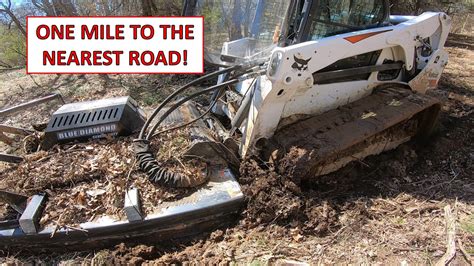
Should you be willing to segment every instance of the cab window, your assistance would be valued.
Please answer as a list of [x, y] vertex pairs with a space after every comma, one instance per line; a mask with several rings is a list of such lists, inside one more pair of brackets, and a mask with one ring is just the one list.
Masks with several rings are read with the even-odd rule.
[[383, 0], [320, 0], [311, 19], [311, 24], [308, 36], [308, 40], [315, 40], [326, 37], [358, 30], [380, 26], [383, 24], [385, 17], [385, 12]]

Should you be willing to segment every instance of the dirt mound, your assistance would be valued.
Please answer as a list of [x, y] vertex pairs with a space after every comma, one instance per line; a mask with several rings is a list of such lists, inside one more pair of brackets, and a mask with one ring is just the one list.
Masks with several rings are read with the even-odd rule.
[[408, 172], [417, 162], [417, 154], [411, 145], [406, 144], [391, 153], [370, 157], [364, 162], [353, 162], [339, 172], [305, 181], [297, 185], [292, 178], [278, 174], [271, 164], [260, 164], [255, 160], [249, 160], [241, 164], [239, 181], [247, 201], [247, 207], [243, 213], [244, 217], [243, 225], [249, 228], [270, 224], [274, 224], [299, 230], [303, 233], [324, 237], [347, 225], [348, 220], [361, 222], [371, 218], [363, 202], [358, 201], [361, 195], [374, 197], [383, 193], [390, 193], [390, 189], [377, 186], [381, 183], [368, 185], [367, 181], [373, 176], [383, 176], [381, 182], [385, 179], [385, 184], [392, 184], [388, 180], [406, 177]]
[[292, 227], [298, 227], [307, 232], [312, 232], [319, 235], [323, 235], [331, 230], [335, 230], [338, 227], [336, 215], [338, 212], [332, 203], [322, 199], [310, 191], [302, 191], [301, 187], [293, 182], [290, 178], [279, 175], [273, 168], [269, 168], [265, 169], [254, 160], [249, 160], [241, 164], [240, 173], [241, 177], [240, 180], [244, 194], [247, 200], [247, 207], [244, 213], [247, 226], [252, 227], [263, 224], [270, 224], [289, 225]]

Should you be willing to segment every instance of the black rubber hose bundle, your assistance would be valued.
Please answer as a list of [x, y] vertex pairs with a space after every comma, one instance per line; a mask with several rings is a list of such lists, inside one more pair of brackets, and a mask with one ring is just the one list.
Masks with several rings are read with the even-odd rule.
[[190, 88], [191, 86], [199, 84], [209, 79], [214, 78], [222, 74], [231, 73], [229, 72], [242, 68], [239, 66], [235, 66], [231, 67], [219, 70], [203, 76], [186, 84], [175, 91], [164, 100], [153, 112], [150, 117], [145, 123], [140, 132], [139, 137], [141, 139], [143, 139], [146, 131], [148, 127], [150, 124], [158, 114], [165, 106], [167, 104], [170, 102], [179, 94]]
[[172, 106], [165, 112], [161, 116], [160, 118], [150, 130], [151, 131], [147, 134], [146, 139], [149, 140], [153, 135], [156, 130], [160, 125], [171, 113], [182, 105], [190, 100], [206, 93], [208, 93], [239, 82], [239, 80], [237, 79], [234, 79], [227, 81], [202, 90], [185, 97], [184, 98], [180, 100]]
[[[147, 128], [158, 113], [164, 106], [169, 101], [180, 92], [181, 92], [192, 85], [197, 84], [196, 80], [180, 88], [171, 95], [156, 109], [154, 111], [152, 115], [145, 124], [140, 133], [139, 139], [134, 141], [134, 148], [138, 164], [141, 170], [146, 173], [150, 181], [163, 186], [178, 188], [185, 188], [194, 187], [203, 184], [208, 178], [196, 178], [191, 176], [187, 176], [173, 172], [161, 166], [156, 159], [150, 145], [149, 139], [152, 137], [154, 132], [165, 118], [183, 104], [188, 101], [203, 94], [221, 89], [224, 87], [237, 83], [239, 79], [233, 79], [210, 87], [201, 91], [192, 94], [180, 100], [172, 106], [163, 114], [161, 116], [145, 137], [145, 133]], [[239, 67], [231, 67], [225, 71], [221, 70], [205, 76], [206, 78], [202, 77], [198, 80], [203, 81], [209, 78], [217, 76], [219, 74], [227, 73], [238, 68]]]
[[134, 143], [134, 148], [139, 167], [146, 173], [150, 181], [158, 184], [163, 186], [177, 188], [185, 188], [194, 187], [200, 185], [206, 181], [206, 178], [197, 179], [176, 173], [170, 171], [165, 168], [161, 167], [158, 162], [155, 158], [153, 151], [151, 150], [149, 141], [145, 140], [136, 140]]

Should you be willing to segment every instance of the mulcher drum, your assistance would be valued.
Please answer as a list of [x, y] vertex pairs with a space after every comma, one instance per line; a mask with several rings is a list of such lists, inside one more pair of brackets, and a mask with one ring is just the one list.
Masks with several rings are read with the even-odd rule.
[[[56, 228], [52, 226], [39, 227], [37, 233], [26, 235], [20, 226], [4, 227], [0, 224], [0, 249], [24, 248], [41, 250], [48, 249], [88, 249], [116, 244], [128, 239], [138, 239], [143, 242], [150, 241], [157, 242], [184, 237], [189, 235], [196, 234], [209, 229], [223, 226], [227, 223], [234, 220], [233, 215], [239, 212], [244, 200], [240, 187], [231, 171], [224, 165], [209, 165], [207, 171], [208, 182], [198, 188], [191, 194], [173, 202], [164, 202], [155, 206], [154, 211], [143, 215], [143, 220], [131, 221], [115, 218], [104, 214], [90, 222], [82, 223], [78, 226], [73, 228]], [[203, 141], [196, 141], [202, 153], [208, 142]], [[171, 117], [179, 118], [185, 115], [180, 110], [176, 110]], [[195, 113], [190, 119], [194, 118], [200, 114]], [[39, 214], [39, 221], [44, 213]]]

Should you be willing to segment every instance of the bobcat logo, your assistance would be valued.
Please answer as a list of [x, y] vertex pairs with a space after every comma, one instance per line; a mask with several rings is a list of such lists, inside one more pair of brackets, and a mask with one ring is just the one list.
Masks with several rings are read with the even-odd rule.
[[306, 60], [301, 58], [296, 55], [294, 55], [294, 61], [295, 61], [292, 66], [292, 68], [297, 70], [301, 72], [302, 71], [306, 71], [308, 68], [308, 62], [313, 58], [306, 59]]

